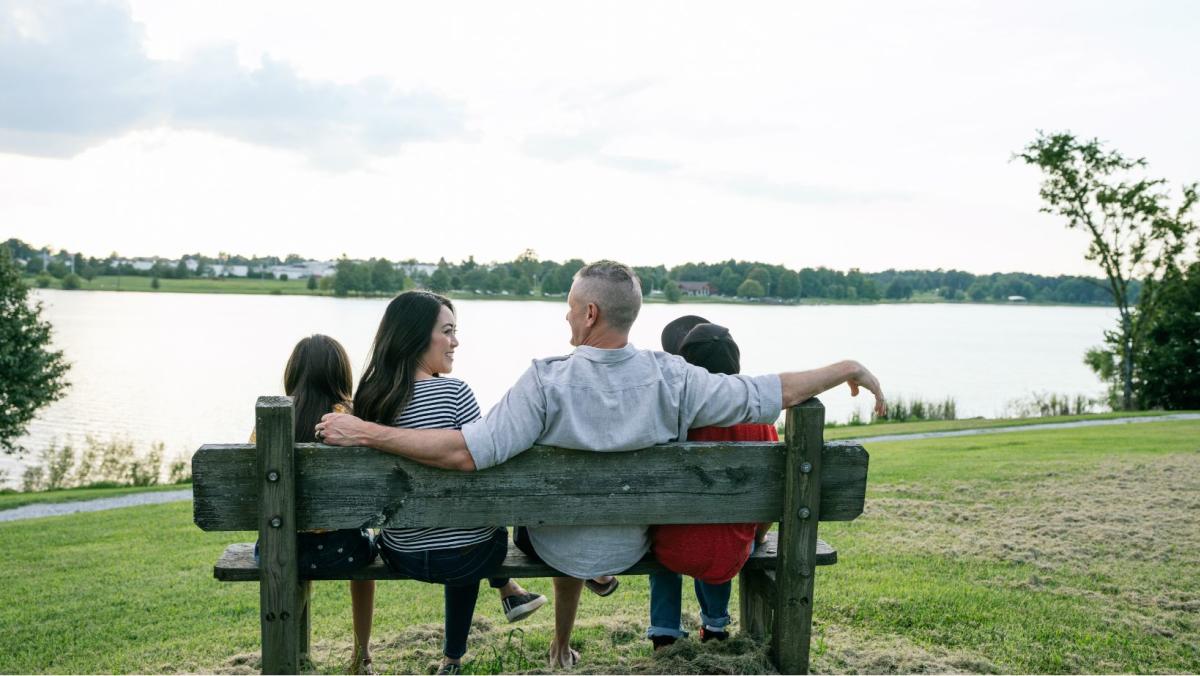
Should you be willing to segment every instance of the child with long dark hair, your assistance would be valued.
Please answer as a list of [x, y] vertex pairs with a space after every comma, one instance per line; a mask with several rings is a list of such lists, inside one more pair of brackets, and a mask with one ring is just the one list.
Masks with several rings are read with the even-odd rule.
[[[456, 318], [453, 303], [442, 296], [424, 291], [408, 291], [397, 296], [388, 305], [374, 341], [370, 360], [361, 378], [354, 398], [354, 414], [363, 420], [399, 427], [426, 429], [458, 429], [481, 416], [472, 389], [459, 379], [443, 377], [453, 369], [454, 350], [458, 347]], [[441, 674], [459, 673], [482, 576], [505, 560], [509, 536], [505, 528], [483, 527], [479, 528], [383, 528], [379, 538], [380, 554], [389, 567], [411, 578], [444, 585], [445, 629]], [[504, 611], [510, 623], [526, 617], [546, 602], [545, 596], [529, 593], [512, 579], [490, 579], [490, 586], [499, 590]]]
[[[284, 391], [293, 399], [295, 442], [316, 442], [314, 427], [324, 414], [332, 412], [349, 413], [351, 404], [352, 372], [348, 357], [341, 343], [325, 335], [315, 334], [299, 341], [292, 351], [284, 370]], [[369, 531], [365, 529], [299, 531], [297, 535], [298, 565], [301, 574], [309, 573], [340, 574], [366, 566], [375, 558], [377, 549]], [[353, 673], [372, 673], [369, 647], [375, 587], [375, 580], [350, 580], [350, 590], [355, 641], [352, 667]]]

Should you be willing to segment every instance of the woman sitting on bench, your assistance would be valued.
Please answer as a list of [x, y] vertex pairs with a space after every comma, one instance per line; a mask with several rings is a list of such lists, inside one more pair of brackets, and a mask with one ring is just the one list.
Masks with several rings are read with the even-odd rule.
[[[453, 369], [454, 352], [459, 344], [456, 335], [456, 317], [452, 303], [442, 296], [422, 291], [406, 291], [389, 303], [373, 343], [371, 358], [360, 381], [354, 402], [354, 414], [364, 420], [398, 427], [428, 429], [458, 429], [481, 416], [472, 389], [459, 379], [442, 377]], [[383, 528], [378, 541], [382, 558], [390, 568], [413, 579], [445, 585], [445, 621], [444, 659], [439, 674], [459, 674], [483, 572], [497, 567], [507, 556], [508, 534], [505, 528], [484, 527], [480, 528]], [[545, 596], [529, 593], [512, 579], [489, 579], [490, 586], [498, 590], [506, 617], [511, 623], [524, 618], [546, 603]]]

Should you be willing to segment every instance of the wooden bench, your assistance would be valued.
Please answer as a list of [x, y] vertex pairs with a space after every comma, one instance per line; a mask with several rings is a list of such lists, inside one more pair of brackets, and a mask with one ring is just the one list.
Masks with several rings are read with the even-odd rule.
[[[201, 446], [192, 460], [195, 523], [205, 531], [258, 531], [262, 566], [253, 563], [253, 543], [231, 544], [220, 557], [213, 572], [219, 581], [259, 581], [263, 673], [297, 673], [309, 645], [309, 602], [312, 578], [296, 568], [296, 530], [313, 528], [627, 525], [780, 521], [778, 538], [753, 556], [739, 576], [741, 630], [770, 640], [770, 654], [782, 673], [807, 673], [815, 566], [836, 563], [836, 552], [817, 538], [817, 521], [848, 521], [862, 514], [869, 455], [855, 443], [823, 443], [824, 408], [816, 398], [786, 411], [786, 443], [681, 442], [621, 453], [598, 453], [537, 446], [503, 464], [474, 474], [436, 469], [367, 448], [342, 448], [293, 441], [293, 406], [287, 397], [260, 397], [256, 406], [257, 444], [214, 444]], [[494, 576], [527, 578], [556, 575], [550, 567], [531, 561], [514, 547]], [[400, 579], [378, 560], [369, 567], [336, 579]], [[663, 569], [649, 557], [622, 574], [645, 574]]]

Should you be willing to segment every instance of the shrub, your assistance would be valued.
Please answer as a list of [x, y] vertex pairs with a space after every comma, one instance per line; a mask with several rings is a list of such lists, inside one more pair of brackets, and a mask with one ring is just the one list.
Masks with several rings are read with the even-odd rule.
[[35, 283], [37, 287], [42, 289], [49, 288], [53, 279], [49, 275], [45, 273], [40, 273], [35, 279]]
[[77, 290], [81, 288], [82, 284], [82, 278], [78, 275], [74, 273], [68, 273], [62, 280], [61, 285], [63, 290]]
[[1081, 394], [1071, 395], [1054, 393], [1036, 392], [1026, 399], [1016, 399], [1009, 402], [1005, 411], [1005, 416], [1018, 418], [1080, 415], [1096, 412], [1103, 408], [1104, 401], [1099, 398], [1090, 398]]
[[891, 422], [899, 422], [925, 420], [955, 420], [957, 415], [956, 403], [952, 397], [948, 397], [940, 401], [926, 401], [919, 398], [908, 400], [901, 396], [886, 400], [884, 416], [879, 416], [872, 411], [871, 418], [872, 423], [884, 420]]

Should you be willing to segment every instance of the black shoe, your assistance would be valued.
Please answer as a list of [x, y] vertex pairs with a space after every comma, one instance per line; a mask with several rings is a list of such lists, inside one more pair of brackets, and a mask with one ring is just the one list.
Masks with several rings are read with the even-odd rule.
[[654, 647], [652, 648], [656, 651], [665, 648], [676, 643], [677, 639], [676, 637], [667, 635], [657, 635], [649, 637]]
[[724, 641], [729, 638], [728, 632], [708, 629], [707, 627], [701, 627], [701, 642], [707, 642], [711, 640]]
[[502, 598], [502, 606], [508, 622], [516, 622], [530, 615], [547, 602], [547, 598], [541, 594], [523, 593]]

